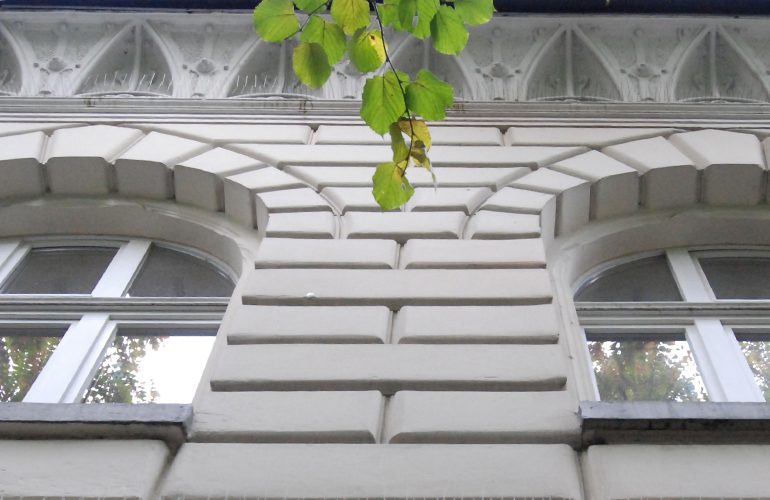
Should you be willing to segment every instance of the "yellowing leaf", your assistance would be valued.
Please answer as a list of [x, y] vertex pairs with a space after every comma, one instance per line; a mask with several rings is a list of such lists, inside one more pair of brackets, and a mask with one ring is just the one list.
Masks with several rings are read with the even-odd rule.
[[333, 65], [340, 61], [344, 55], [346, 43], [346, 36], [340, 27], [332, 22], [328, 22], [319, 16], [315, 15], [311, 17], [303, 31], [300, 38], [302, 42], [317, 43], [323, 47], [328, 57], [329, 64]]
[[436, 121], [443, 120], [446, 116], [446, 106], [453, 107], [453, 88], [448, 84], [439, 80], [430, 72], [426, 70], [421, 70], [414, 82], [408, 84], [405, 89], [406, 99], [410, 111], [428, 120]]
[[331, 74], [331, 67], [326, 53], [321, 45], [317, 43], [302, 42], [294, 51], [293, 60], [294, 71], [302, 82], [313, 88], [320, 88], [328, 79]]
[[427, 125], [424, 120], [419, 120], [415, 118], [410, 118], [403, 117], [399, 119], [398, 124], [403, 133], [420, 141], [425, 145], [427, 150], [429, 150], [432, 144], [429, 130]]
[[404, 170], [394, 162], [387, 162], [377, 166], [373, 179], [373, 194], [375, 199], [383, 210], [391, 210], [399, 207], [406, 203], [413, 196], [414, 191], [404, 174]]
[[389, 128], [389, 131], [391, 139], [391, 148], [393, 152], [393, 161], [397, 163], [408, 161], [409, 157], [409, 149], [406, 144], [398, 123], [392, 123]]
[[329, 0], [294, 0], [294, 2], [298, 8], [306, 11], [311, 13], [315, 13], [321, 7], [325, 5]]
[[460, 16], [454, 9], [446, 5], [440, 5], [437, 12], [431, 21], [430, 29], [435, 49], [439, 52], [446, 54], [458, 54], [462, 51], [466, 44], [469, 36], [467, 29]]
[[405, 101], [395, 73], [389, 71], [383, 76], [375, 76], [367, 79], [364, 87], [360, 115], [371, 129], [383, 136], [389, 130], [390, 124], [395, 122], [405, 113]]
[[347, 48], [350, 59], [358, 70], [364, 73], [376, 70], [385, 62], [386, 46], [382, 38], [382, 33], [378, 30], [367, 31], [359, 28], [348, 43]]
[[331, 8], [331, 14], [333, 19], [343, 30], [347, 34], [353, 34], [357, 29], [369, 27], [370, 21], [369, 3], [365, 0], [333, 0]]
[[290, 0], [262, 0], [260, 4], [254, 9], [254, 25], [257, 32], [263, 40], [270, 42], [280, 42], [297, 33], [300, 29], [300, 24], [297, 16], [294, 12], [294, 3]]
[[418, 20], [417, 24], [412, 31], [413, 35], [421, 39], [423, 39], [431, 35], [431, 22], [437, 11], [437, 2], [434, 0], [417, 0], [417, 10]]
[[478, 25], [483, 24], [489, 21], [495, 11], [493, 0], [454, 0], [453, 2], [456, 11], [464, 22], [471, 25]]

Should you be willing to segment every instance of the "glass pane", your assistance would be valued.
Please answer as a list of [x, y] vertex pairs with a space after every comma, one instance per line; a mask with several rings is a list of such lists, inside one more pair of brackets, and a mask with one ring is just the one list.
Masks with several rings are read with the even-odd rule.
[[742, 257], [738, 258], [707, 258], [699, 259], [700, 264], [717, 299], [770, 299], [770, 259], [764, 258]]
[[0, 402], [18, 402], [22, 401], [56, 347], [65, 331], [66, 330], [40, 330], [28, 332], [14, 331], [0, 332]]
[[212, 264], [184, 253], [160, 247], [153, 246], [150, 251], [148, 257], [129, 291], [129, 296], [140, 297], [229, 297], [232, 293], [234, 286], [231, 280]]
[[215, 339], [215, 332], [207, 332], [211, 335], [174, 336], [117, 335], [96, 375], [85, 397], [85, 402], [94, 403], [190, 403], [193, 397]]
[[117, 248], [100, 248], [77, 247], [73, 248], [55, 248], [33, 249], [25, 258], [3, 287], [1, 292], [12, 294], [90, 294], [102, 276], [117, 252]]
[[707, 401], [705, 388], [686, 341], [592, 341], [588, 343], [601, 399], [605, 401]]
[[741, 341], [739, 343], [753, 373], [756, 381], [766, 400], [770, 402], [770, 342], [764, 341]]
[[600, 275], [583, 285], [575, 295], [575, 302], [623, 302], [646, 301], [680, 301], [681, 297], [664, 255], [637, 260], [626, 264], [617, 266]]

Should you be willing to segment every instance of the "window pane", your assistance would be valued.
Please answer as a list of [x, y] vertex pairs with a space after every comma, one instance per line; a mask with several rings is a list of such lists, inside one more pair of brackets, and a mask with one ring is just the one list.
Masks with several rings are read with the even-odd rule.
[[764, 341], [743, 341], [738, 343], [740, 343], [741, 349], [747, 359], [758, 385], [764, 396], [766, 401], [770, 401], [770, 342]]
[[0, 332], [0, 402], [18, 402], [22, 401], [58, 344], [65, 330], [60, 331], [54, 330], [41, 330], [25, 332], [18, 331]]
[[183, 253], [161, 247], [153, 246], [142, 268], [129, 291], [129, 296], [140, 297], [230, 297], [234, 288], [234, 284], [213, 265], [205, 261]]
[[764, 258], [742, 257], [738, 258], [704, 258], [698, 260], [717, 299], [770, 299], [770, 259]]
[[600, 275], [583, 285], [575, 295], [575, 302], [622, 302], [645, 301], [680, 301], [681, 297], [677, 287], [664, 256], [656, 256], [635, 261], [615, 267]]
[[95, 403], [190, 403], [193, 397], [215, 339], [215, 332], [206, 332], [210, 335], [177, 336], [117, 335], [93, 381], [84, 402]]
[[703, 401], [707, 400], [705, 388], [686, 341], [592, 341], [588, 343], [601, 399], [605, 401]]
[[54, 248], [32, 249], [3, 287], [1, 292], [12, 294], [90, 294], [102, 276], [117, 252], [116, 248], [99, 248], [78, 247], [74, 248]]

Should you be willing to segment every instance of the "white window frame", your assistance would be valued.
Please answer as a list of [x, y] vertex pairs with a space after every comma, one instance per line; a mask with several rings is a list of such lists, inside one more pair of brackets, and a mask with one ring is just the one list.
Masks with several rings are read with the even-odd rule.
[[0, 241], [0, 286], [10, 277], [33, 248], [86, 246], [91, 247], [116, 247], [118, 250], [91, 294], [0, 294], [0, 335], [3, 329], [17, 327], [55, 327], [68, 326], [63, 336], [24, 398], [22, 402], [46, 403], [76, 403], [81, 402], [119, 328], [198, 329], [207, 331], [218, 328], [231, 297], [178, 297], [150, 298], [125, 296], [145, 260], [153, 244], [183, 252], [210, 262], [237, 283], [237, 275], [227, 265], [210, 256], [177, 245], [145, 239], [120, 240], [103, 238], [37, 238], [39, 239]]
[[[770, 252], [748, 248], [728, 249], [673, 249], [662, 252], [650, 252], [605, 263], [582, 276], [573, 287], [573, 294], [590, 279], [596, 278], [607, 269], [650, 256], [664, 255], [683, 300], [676, 302], [574, 302], [580, 320], [583, 346], [583, 356], [590, 367], [592, 362], [588, 349], [588, 339], [612, 336], [618, 340], [637, 338], [659, 338], [661, 334], [678, 334], [687, 340], [710, 400], [716, 402], [766, 402], [735, 336], [735, 332], [770, 332], [770, 300], [718, 300], [715, 296], [698, 261], [698, 257], [770, 257]], [[592, 368], [594, 400], [600, 400], [595, 374]]]

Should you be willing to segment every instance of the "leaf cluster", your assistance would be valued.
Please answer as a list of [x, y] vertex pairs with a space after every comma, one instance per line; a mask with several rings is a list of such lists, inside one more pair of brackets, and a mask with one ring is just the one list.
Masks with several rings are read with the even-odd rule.
[[[421, 39], [431, 37], [435, 50], [445, 54], [459, 54], [466, 45], [469, 35], [466, 25], [479, 25], [490, 20], [494, 11], [492, 0], [454, 0], [451, 5], [438, 0], [385, 0], [378, 5], [372, 0], [262, 0], [254, 12], [255, 29], [266, 42], [280, 42], [299, 34], [299, 44], [293, 53], [293, 68], [299, 79], [311, 88], [321, 88], [331, 76], [333, 66], [346, 56], [361, 73], [380, 72], [366, 80], [362, 97], [361, 118], [379, 135], [390, 134], [394, 160], [379, 165], [373, 178], [375, 199], [385, 211], [405, 204], [414, 191], [405, 176], [405, 170], [412, 164], [432, 170], [427, 154], [431, 144], [430, 135], [425, 120], [438, 121], [446, 118], [446, 107], [453, 106], [453, 88], [425, 69], [421, 70], [413, 81], [405, 73], [397, 71], [390, 59], [383, 31], [391, 25], [395, 30], [408, 32]], [[303, 25], [295, 6], [309, 15]], [[372, 26], [370, 7], [376, 21], [376, 27]], [[387, 63], [389, 70], [381, 71]], [[331, 20], [325, 14], [328, 8]]]

